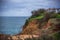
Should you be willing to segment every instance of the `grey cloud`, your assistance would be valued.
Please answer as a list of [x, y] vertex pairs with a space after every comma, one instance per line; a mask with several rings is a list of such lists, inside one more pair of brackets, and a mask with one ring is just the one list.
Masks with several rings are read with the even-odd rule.
[[[18, 15], [22, 16], [28, 16], [32, 14], [30, 13], [33, 9], [34, 10], [41, 8], [47, 8], [51, 7], [49, 8], [57, 7], [55, 8], [60, 7], [59, 5], [58, 7], [59, 1], [55, 0], [12, 0], [14, 1], [10, 0], [7, 0], [3, 2], [5, 2], [4, 6], [3, 4], [2, 6], [3, 12], [2, 13], [3, 17], [5, 14], [5, 16], [9, 15], [8, 16], [20, 16]], [[14, 15], [14, 14], [15, 14], [16, 15]], [[23, 14], [24, 14], [25, 15], [23, 15]]]

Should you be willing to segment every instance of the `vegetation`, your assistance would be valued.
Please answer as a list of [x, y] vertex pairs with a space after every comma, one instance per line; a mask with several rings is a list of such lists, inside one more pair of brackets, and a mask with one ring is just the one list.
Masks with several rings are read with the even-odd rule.
[[60, 18], [60, 14], [59, 13], [56, 17], [56, 18]]
[[[33, 15], [28, 19], [28, 23], [29, 21], [35, 20], [35, 19], [42, 20], [43, 21], [43, 23], [41, 21], [42, 27], [44, 25], [47, 23], [45, 21], [47, 20], [48, 21], [49, 19], [51, 19], [51, 18], [60, 18], [60, 13], [59, 12], [56, 13], [55, 11], [52, 11], [52, 12], [47, 12], [45, 9], [39, 9], [38, 11], [34, 11], [34, 12], [32, 12]], [[39, 37], [39, 38], [28, 38], [24, 40], [60, 40], [60, 32], [59, 33], [54, 33], [54, 35], [50, 36], [49, 35], [44, 35], [42, 37]], [[39, 28], [41, 25], [39, 25]], [[51, 28], [53, 30], [53, 28]], [[45, 21], [44, 21], [45, 20]], [[44, 22], [45, 22], [45, 23]]]
[[55, 11], [49, 12], [48, 12], [44, 9], [39, 9], [38, 11], [34, 11], [33, 10], [32, 15], [29, 19], [29, 21], [31, 21], [35, 19], [39, 19], [48, 18], [46, 17], [51, 18], [60, 18], [60, 16], [59, 12], [55, 13]]
[[38, 17], [34, 17], [30, 18], [30, 21], [36, 19], [43, 19], [45, 17], [43, 16], [36, 16]]
[[58, 32], [54, 33], [53, 37], [54, 35], [54, 40], [60, 40], [60, 32]]

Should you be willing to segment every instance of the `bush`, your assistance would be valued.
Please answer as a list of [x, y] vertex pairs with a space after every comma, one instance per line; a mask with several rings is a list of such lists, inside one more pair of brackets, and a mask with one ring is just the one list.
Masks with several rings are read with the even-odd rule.
[[54, 39], [56, 40], [60, 40], [60, 32], [54, 34]]

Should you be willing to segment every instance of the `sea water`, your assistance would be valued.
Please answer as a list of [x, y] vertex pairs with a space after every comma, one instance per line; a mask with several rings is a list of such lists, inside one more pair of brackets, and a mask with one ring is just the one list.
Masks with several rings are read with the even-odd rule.
[[0, 17], [0, 34], [8, 34], [12, 35], [17, 34], [21, 32], [24, 24], [26, 20], [28, 17]]

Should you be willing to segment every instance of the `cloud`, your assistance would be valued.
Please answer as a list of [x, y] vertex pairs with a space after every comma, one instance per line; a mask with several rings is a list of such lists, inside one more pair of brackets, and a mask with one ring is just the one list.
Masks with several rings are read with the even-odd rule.
[[[30, 11], [26, 9], [11, 9], [13, 10], [8, 10], [4, 12], [2, 12], [2, 14], [0, 16], [30, 16], [32, 14], [28, 13]], [[25, 13], [26, 13], [26, 14], [25, 15]]]
[[0, 12], [3, 14], [1, 15], [0, 16], [30, 16], [31, 15], [31, 11], [34, 10], [41, 8], [51, 8], [56, 7], [54, 8], [60, 7], [59, 5], [58, 7], [59, 2], [58, 4], [59, 1], [55, 0], [4, 0], [4, 4], [3, 2], [4, 6], [3, 4], [0, 8], [3, 10], [1, 11]]
[[17, 3], [22, 1], [20, 0], [9, 0], [12, 2], [16, 2], [14, 3], [18, 2]]

